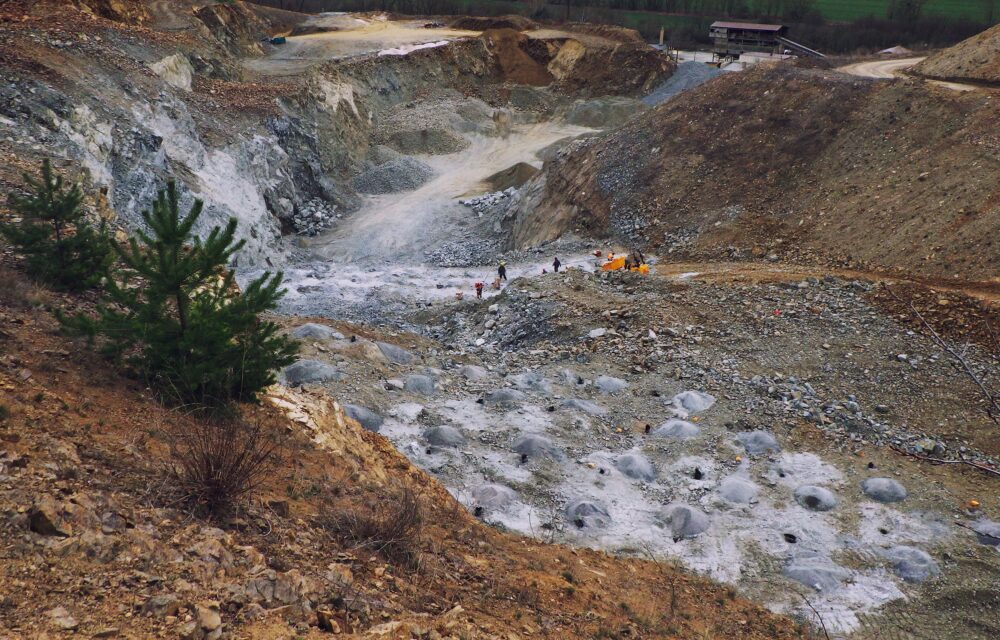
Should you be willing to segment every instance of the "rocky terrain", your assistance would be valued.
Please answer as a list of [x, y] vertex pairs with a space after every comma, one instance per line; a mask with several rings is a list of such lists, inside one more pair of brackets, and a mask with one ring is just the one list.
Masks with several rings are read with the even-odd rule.
[[1000, 26], [995, 26], [954, 46], [934, 54], [919, 64], [914, 70], [921, 75], [944, 80], [990, 84], [1000, 84]]
[[754, 259], [772, 255], [788, 260], [970, 280], [989, 280], [1000, 268], [996, 244], [998, 155], [994, 135], [998, 116], [996, 100], [989, 91], [953, 92], [912, 80], [868, 80], [834, 72], [784, 66], [724, 75], [654, 109], [606, 136], [576, 143], [524, 188], [510, 245], [530, 246], [577, 228], [674, 256]]
[[[960, 93], [916, 79], [868, 79], [796, 62], [724, 75], [689, 62], [678, 67], [627, 30], [579, 24], [547, 26], [516, 18], [396, 18], [382, 13], [301, 15], [246, 2], [49, 1], [0, 4], [0, 190], [17, 192], [44, 156], [85, 187], [88, 208], [127, 235], [168, 175], [206, 204], [205, 229], [235, 215], [247, 245], [232, 266], [242, 284], [272, 267], [283, 268], [287, 290], [274, 318], [302, 347], [259, 406], [242, 407], [245, 418], [281, 444], [282, 464], [239, 510], [212, 518], [190, 511], [177, 494], [175, 446], [197, 423], [59, 332], [55, 313], [92, 308], [94, 297], [57, 294], [25, 279], [21, 257], [1, 245], [0, 333], [0, 637], [361, 638], [892, 638], [990, 639], [1000, 636], [1000, 431], [987, 412], [999, 369], [996, 104], [989, 89]], [[639, 247], [648, 253], [651, 275], [601, 271], [602, 256]], [[501, 259], [510, 280], [492, 285]]]

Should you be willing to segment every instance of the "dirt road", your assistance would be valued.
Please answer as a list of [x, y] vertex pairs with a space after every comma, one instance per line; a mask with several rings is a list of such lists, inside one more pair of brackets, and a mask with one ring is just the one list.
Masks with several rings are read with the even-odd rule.
[[[922, 62], [926, 57], [907, 58], [886, 60], [873, 60], [851, 64], [838, 68], [841, 72], [856, 76], [880, 79], [889, 79], [900, 77], [904, 71]], [[978, 89], [975, 86], [951, 82], [932, 80], [928, 80], [930, 83], [957, 91], [972, 91]]]

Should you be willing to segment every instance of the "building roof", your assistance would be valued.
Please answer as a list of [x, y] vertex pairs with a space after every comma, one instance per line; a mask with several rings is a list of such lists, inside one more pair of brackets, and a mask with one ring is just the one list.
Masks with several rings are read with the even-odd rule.
[[715, 21], [710, 28], [740, 29], [743, 30], [777, 32], [785, 29], [784, 25], [749, 23], [737, 22]]

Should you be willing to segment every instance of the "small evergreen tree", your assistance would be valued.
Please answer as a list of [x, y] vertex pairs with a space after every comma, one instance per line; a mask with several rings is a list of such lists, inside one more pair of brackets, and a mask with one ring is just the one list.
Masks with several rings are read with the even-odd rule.
[[0, 224], [0, 233], [18, 250], [26, 256], [28, 273], [57, 288], [72, 291], [79, 291], [96, 286], [114, 259], [112, 244], [103, 224], [96, 228], [87, 222], [81, 207], [83, 195], [78, 184], [66, 187], [62, 177], [53, 174], [50, 162], [43, 160], [41, 180], [36, 179], [28, 174], [24, 176], [32, 193], [28, 197], [10, 196], [10, 207], [23, 218], [21, 223]]
[[254, 400], [258, 392], [275, 381], [275, 370], [292, 362], [298, 346], [279, 333], [276, 323], [259, 319], [261, 313], [273, 309], [284, 292], [280, 287], [283, 275], [266, 273], [239, 292], [232, 272], [224, 268], [230, 257], [244, 245], [233, 240], [238, 221], [231, 219], [225, 229], [214, 228], [204, 241], [192, 235], [192, 229], [201, 214], [203, 203], [196, 199], [187, 216], [180, 216], [175, 184], [171, 181], [165, 191], [160, 191], [151, 211], [142, 214], [150, 233], [140, 232], [125, 245], [114, 243], [124, 268], [118, 276], [106, 278], [106, 290], [113, 305], [100, 308], [97, 320], [80, 316], [65, 321], [68, 326], [91, 336], [104, 336], [104, 352], [126, 359], [165, 400], [219, 407], [235, 400]]

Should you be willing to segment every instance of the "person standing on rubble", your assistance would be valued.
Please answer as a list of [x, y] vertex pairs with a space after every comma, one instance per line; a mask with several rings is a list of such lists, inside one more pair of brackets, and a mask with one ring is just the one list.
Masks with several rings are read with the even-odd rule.
[[505, 281], [507, 280], [506, 265], [506, 261], [501, 260], [498, 265], [498, 279]]
[[561, 265], [561, 263], [558, 257], [555, 257], [553, 263], [552, 262], [553, 266], [555, 272], [558, 273]]
[[474, 284], [477, 297], [481, 300], [484, 287], [484, 282], [478, 281]]

